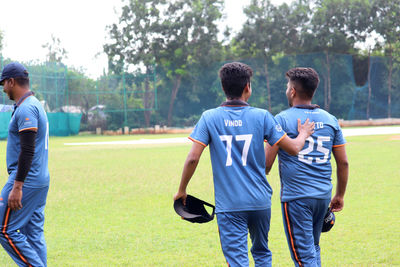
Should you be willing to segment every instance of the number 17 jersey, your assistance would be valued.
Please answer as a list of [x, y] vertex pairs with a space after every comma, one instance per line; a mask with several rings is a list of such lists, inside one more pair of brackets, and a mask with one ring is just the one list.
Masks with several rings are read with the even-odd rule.
[[345, 141], [337, 119], [332, 115], [317, 106], [305, 106], [293, 107], [281, 112], [275, 117], [289, 137], [296, 138], [298, 134], [297, 127], [297, 119], [301, 119], [302, 124], [307, 118], [311, 121], [315, 122], [315, 132], [307, 139], [303, 148], [297, 156], [291, 156], [283, 150], [279, 148], [279, 167], [281, 183], [281, 201], [286, 202], [302, 198], [306, 198], [327, 199], [331, 197], [332, 186], [331, 179], [332, 168], [330, 164], [332, 148], [345, 145]]
[[265, 172], [265, 163], [264, 140], [266, 139], [272, 146], [283, 138], [285, 134], [280, 126], [268, 111], [248, 106], [246, 102], [241, 102], [245, 104], [235, 106], [227, 104], [204, 112], [195, 127], [189, 138], [193, 141], [201, 144], [205, 146], [209, 145], [213, 173], [216, 209], [216, 213], [225, 212], [260, 210], [270, 208], [272, 190], [266, 179]]

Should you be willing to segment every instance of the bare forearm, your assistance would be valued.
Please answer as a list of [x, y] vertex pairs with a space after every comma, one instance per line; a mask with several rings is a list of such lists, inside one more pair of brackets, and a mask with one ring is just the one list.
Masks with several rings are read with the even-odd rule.
[[305, 142], [308, 137], [309, 136], [305, 133], [301, 133], [293, 140], [294, 148], [293, 154], [296, 155], [301, 151], [305, 144]]
[[180, 184], [178, 190], [178, 191], [174, 196], [174, 200], [175, 200], [182, 198], [183, 200], [184, 205], [187, 194], [186, 191], [187, 186], [195, 171], [199, 161], [202, 153], [205, 147], [201, 144], [194, 142], [192, 146], [191, 150], [188, 155], [184, 164]]
[[195, 171], [199, 161], [200, 160], [196, 159], [187, 158], [185, 162], [183, 170], [180, 184], [179, 189], [180, 192], [186, 191], [187, 186]]
[[20, 190], [22, 190], [22, 188], [24, 184], [24, 182], [18, 181], [14, 181], [13, 189], [14, 188]]
[[265, 148], [266, 164], [266, 172], [265, 170], [266, 175], [268, 175], [272, 168], [274, 162], [279, 149], [278, 145], [271, 146], [267, 143]]
[[336, 195], [343, 197], [344, 197], [347, 185], [348, 179], [349, 168], [348, 163], [342, 163], [337, 165], [337, 178]]

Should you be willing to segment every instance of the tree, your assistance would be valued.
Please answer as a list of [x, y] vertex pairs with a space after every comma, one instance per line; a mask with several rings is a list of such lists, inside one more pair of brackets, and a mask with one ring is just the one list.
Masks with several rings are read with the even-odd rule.
[[216, 55], [215, 51], [221, 46], [217, 40], [218, 28], [215, 22], [221, 18], [222, 0], [198, 0], [194, 1], [184, 0], [169, 1], [153, 0], [131, 0], [123, 9], [119, 23], [109, 27], [110, 38], [112, 42], [103, 46], [109, 58], [111, 69], [118, 73], [129, 68], [139, 68], [144, 65], [145, 73], [149, 72], [156, 64], [165, 70], [165, 78], [164, 85], [171, 87], [167, 120], [167, 124], [171, 126], [175, 101], [182, 83], [182, 79], [188, 79], [190, 75], [189, 67], [204, 61], [207, 57]]
[[221, 45], [217, 38], [219, 30], [216, 22], [222, 18], [222, 14], [223, 0], [178, 0], [169, 6], [165, 15], [168, 19], [163, 22], [163, 28], [165, 32], [165, 45], [160, 54], [160, 61], [162, 66], [166, 69], [167, 77], [173, 84], [170, 97], [167, 122], [168, 126], [172, 126], [172, 119], [175, 101], [183, 79], [186, 79], [197, 75], [189, 70], [195, 65], [205, 68], [210, 66], [210, 62], [217, 61], [220, 57]]
[[269, 111], [271, 111], [271, 96], [269, 66], [272, 62], [272, 57], [281, 52], [290, 52], [299, 47], [300, 37], [298, 30], [300, 26], [304, 24], [308, 19], [309, 7], [300, 1], [294, 3], [290, 6], [283, 4], [279, 6], [275, 6], [268, 0], [252, 0], [249, 6], [244, 9], [247, 19], [242, 29], [237, 36], [236, 40], [241, 48], [242, 56], [262, 59], [263, 64], [262, 71], [265, 77], [267, 92], [267, 103]]
[[50, 42], [45, 43], [47, 44], [42, 45], [43, 48], [47, 49], [47, 53], [46, 58], [47, 62], [56, 62], [60, 63], [65, 59], [67, 58], [67, 51], [61, 46], [61, 42], [59, 38], [55, 37], [52, 33]]
[[397, 48], [400, 41], [400, 4], [398, 0], [374, 0], [372, 3], [372, 11], [374, 15], [373, 28], [374, 31], [384, 38], [384, 42], [385, 54], [389, 57], [388, 68], [389, 66], [388, 81], [388, 88], [387, 113], [389, 119], [391, 116], [391, 106], [392, 84], [392, 78], [394, 62], [395, 54], [400, 52]]
[[315, 2], [316, 10], [313, 14], [310, 25], [304, 29], [302, 34], [303, 44], [303, 52], [318, 52], [323, 51], [325, 54], [324, 66], [325, 70], [322, 74], [324, 82], [324, 108], [329, 111], [331, 103], [331, 62], [330, 53], [349, 53], [353, 52], [356, 41], [364, 41], [367, 34], [369, 13], [366, 0], [319, 0]]
[[161, 0], [130, 0], [122, 9], [122, 13], [118, 24], [114, 24], [108, 27], [110, 38], [112, 42], [104, 45], [104, 50], [109, 59], [109, 69], [116, 74], [120, 74], [128, 69], [137, 68], [142, 65], [147, 78], [144, 84], [144, 89], [145, 93], [143, 98], [145, 122], [147, 127], [150, 125], [151, 105], [153, 99], [150, 92], [149, 79], [150, 75], [155, 71], [156, 55], [160, 50], [164, 40], [160, 26], [161, 18], [160, 10], [164, 9], [165, 1]]

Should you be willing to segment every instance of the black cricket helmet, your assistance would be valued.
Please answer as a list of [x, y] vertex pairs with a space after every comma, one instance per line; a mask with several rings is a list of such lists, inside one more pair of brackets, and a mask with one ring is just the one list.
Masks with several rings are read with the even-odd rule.
[[[188, 194], [186, 200], [186, 205], [184, 205], [181, 198], [174, 201], [174, 208], [177, 214], [181, 216], [181, 218], [190, 222], [195, 223], [205, 223], [213, 220], [215, 212], [215, 206]], [[212, 212], [210, 215], [204, 206], [208, 206], [212, 208]]]
[[326, 232], [330, 231], [333, 226], [334, 226], [335, 222], [335, 216], [333, 212], [332, 212], [330, 208], [329, 207], [326, 214], [325, 214], [322, 228], [322, 232]]

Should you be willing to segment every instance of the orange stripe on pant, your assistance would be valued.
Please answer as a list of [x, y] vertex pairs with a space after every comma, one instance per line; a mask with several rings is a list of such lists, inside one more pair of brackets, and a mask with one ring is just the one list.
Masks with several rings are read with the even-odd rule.
[[3, 231], [2, 232], [5, 237], [8, 241], [10, 245], [17, 254], [21, 259], [21, 260], [25, 263], [30, 267], [32, 267], [25, 258], [16, 247], [12, 241], [9, 237], [6, 232], [6, 230], [8, 223], [10, 213], [10, 209], [11, 208], [7, 207], [6, 214], [3, 227]]
[[289, 217], [287, 207], [287, 202], [284, 203], [285, 216], [287, 228], [288, 233], [290, 240], [290, 242], [291, 246], [290, 246], [292, 250], [296, 261], [299, 265], [301, 267], [303, 266], [299, 258], [295, 249], [294, 242], [294, 240], [291, 227], [290, 228], [290, 224]]

